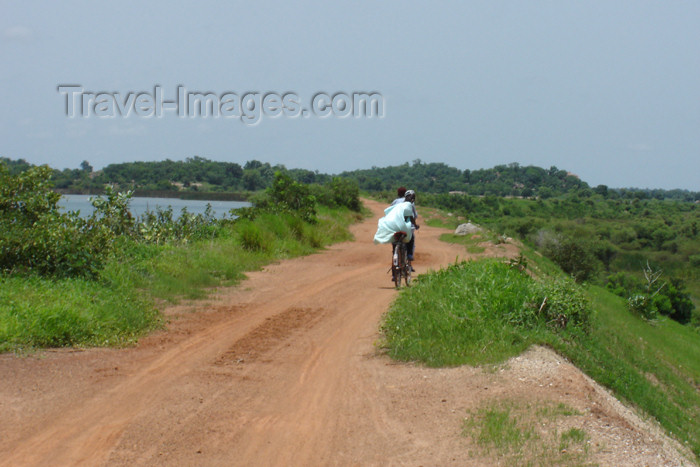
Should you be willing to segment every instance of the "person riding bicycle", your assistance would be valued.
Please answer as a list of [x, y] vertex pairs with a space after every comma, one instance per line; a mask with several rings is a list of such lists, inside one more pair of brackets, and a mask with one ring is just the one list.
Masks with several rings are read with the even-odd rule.
[[[410, 201], [403, 200], [399, 203], [387, 207], [384, 211], [384, 216], [378, 220], [378, 228], [374, 238], [374, 244], [392, 244], [392, 257], [398, 242], [408, 245], [413, 236], [414, 228], [413, 214], [414, 216], [414, 208]], [[392, 281], [397, 277], [393, 274]], [[408, 256], [408, 252], [406, 248], [406, 256]]]
[[398, 197], [389, 205], [392, 206], [397, 205], [397, 204], [408, 201], [412, 203], [413, 220], [411, 224], [415, 224], [415, 220], [416, 220], [418, 216], [415, 207], [415, 190], [408, 190], [404, 187], [400, 187], [397, 191]]
[[[411, 223], [412, 227], [412, 234], [411, 239], [407, 246], [408, 250], [408, 259], [412, 262], [414, 258], [415, 242], [415, 230], [419, 229], [419, 226], [416, 221], [418, 217], [417, 212], [415, 208], [415, 200], [416, 196], [414, 190], [406, 190], [404, 194], [403, 202], [410, 202], [411, 204], [413, 216], [408, 219]], [[393, 201], [396, 202], [397, 200]]]

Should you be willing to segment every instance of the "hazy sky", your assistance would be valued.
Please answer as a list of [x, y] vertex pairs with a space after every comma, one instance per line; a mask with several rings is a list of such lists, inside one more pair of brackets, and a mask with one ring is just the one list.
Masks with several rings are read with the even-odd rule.
[[[414, 161], [441, 162], [462, 169], [488, 168], [513, 162], [570, 170], [592, 185], [700, 189], [700, 1], [502, 1], [487, 0], [454, 2], [192, 2], [182, 8], [183, 2], [0, 2], [0, 155], [63, 168], [76, 168], [86, 159], [97, 169], [110, 163], [143, 160], [182, 159], [196, 155], [215, 160], [242, 163], [250, 159], [331, 173]], [[315, 94], [363, 93], [382, 95], [381, 117], [343, 116], [342, 95], [334, 108], [320, 105], [317, 113], [311, 112]], [[213, 93], [220, 115], [181, 117], [174, 108], [179, 86], [189, 92]], [[79, 103], [72, 117], [66, 115], [67, 92], [59, 92], [58, 85], [80, 85], [82, 94], [69, 94]], [[262, 97], [270, 92], [269, 115], [262, 114], [256, 124], [234, 116], [246, 112], [253, 117], [262, 110]], [[159, 85], [165, 110], [159, 111], [155, 85]], [[131, 112], [123, 117], [115, 103]], [[283, 95], [292, 100], [284, 109]]]

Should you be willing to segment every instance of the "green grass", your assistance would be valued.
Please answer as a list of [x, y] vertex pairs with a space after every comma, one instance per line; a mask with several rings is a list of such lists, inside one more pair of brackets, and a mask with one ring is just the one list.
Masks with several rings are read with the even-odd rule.
[[157, 327], [159, 323], [158, 314], [148, 299], [127, 289], [107, 286], [98, 282], [81, 279], [65, 279], [55, 280], [36, 277], [0, 277], [0, 351], [22, 351], [38, 347], [83, 346], [117, 346], [130, 343], [147, 331]]
[[415, 285], [400, 295], [387, 315], [382, 326], [389, 354], [400, 360], [416, 360], [435, 367], [465, 364], [483, 364], [499, 362], [523, 351], [536, 341], [537, 330], [519, 329], [507, 323], [509, 314], [521, 310], [531, 294], [532, 279], [494, 260], [480, 262], [467, 262], [454, 265], [448, 268], [420, 276]]
[[536, 437], [531, 424], [523, 424], [520, 418], [514, 414], [510, 404], [495, 404], [479, 410], [474, 414], [467, 417], [464, 424], [465, 434], [470, 434], [476, 440], [477, 444], [487, 449], [493, 448], [501, 455], [519, 452], [526, 442]]
[[549, 405], [542, 407], [537, 410], [537, 415], [546, 418], [555, 418], [559, 416], [564, 416], [581, 415], [581, 413], [575, 409], [563, 403], [560, 403], [555, 406], [551, 406]]
[[0, 276], [0, 352], [28, 350], [47, 347], [86, 346], [111, 346], [128, 344], [161, 324], [158, 303], [206, 297], [215, 287], [234, 285], [245, 277], [245, 272], [255, 270], [275, 260], [309, 254], [329, 244], [350, 239], [349, 224], [359, 219], [361, 215], [345, 210], [331, 210], [320, 207], [318, 224], [307, 224], [288, 214], [262, 214], [254, 222], [242, 221], [222, 230], [217, 238], [181, 244], [170, 243], [162, 245], [135, 243], [121, 238], [116, 246], [116, 252], [96, 279], [51, 279], [36, 277]]
[[572, 427], [559, 434], [555, 422], [563, 418], [579, 415], [576, 410], [548, 405], [524, 405], [508, 400], [492, 400], [475, 410], [468, 412], [464, 420], [462, 434], [476, 442], [480, 456], [486, 454], [496, 457], [507, 465], [586, 465], [589, 455], [589, 437], [582, 428]]
[[[444, 270], [420, 276], [416, 286], [402, 291], [383, 322], [384, 345], [389, 355], [399, 360], [420, 362], [433, 367], [466, 364], [498, 363], [518, 354], [533, 344], [547, 345], [568, 358], [585, 373], [614, 392], [616, 396], [641, 409], [656, 419], [667, 432], [687, 446], [700, 458], [700, 335], [692, 328], [664, 318], [653, 325], [629, 313], [624, 300], [599, 287], [590, 286], [586, 292], [594, 311], [590, 325], [557, 331], [541, 324], [523, 325], [523, 321], [513, 320], [513, 310], [524, 305], [533, 280], [493, 261], [480, 261], [453, 266]], [[540, 268], [549, 268], [546, 263], [529, 265]]]
[[485, 251], [484, 247], [478, 244], [492, 239], [488, 238], [481, 234], [468, 235], [460, 236], [452, 234], [442, 234], [439, 240], [449, 243], [464, 245], [467, 251], [467, 252], [475, 254], [481, 253]]
[[596, 325], [591, 335], [568, 341], [554, 339], [549, 342], [556, 350], [565, 355], [577, 366], [597, 381], [612, 390], [617, 397], [639, 407], [657, 420], [666, 431], [687, 446], [700, 458], [700, 347], [700, 336], [690, 327], [681, 325], [665, 317], [653, 325], [629, 313], [624, 300], [598, 287], [590, 287], [589, 292], [594, 306], [598, 311]]

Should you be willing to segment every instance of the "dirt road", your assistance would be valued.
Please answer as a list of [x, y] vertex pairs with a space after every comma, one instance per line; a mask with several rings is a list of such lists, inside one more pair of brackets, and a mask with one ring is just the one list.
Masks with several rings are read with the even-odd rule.
[[[681, 461], [668, 440], [616, 402], [565, 361], [545, 349], [535, 349], [495, 370], [464, 368], [434, 370], [392, 362], [377, 351], [378, 322], [396, 294], [387, 272], [389, 248], [371, 244], [381, 204], [368, 202], [376, 216], [352, 228], [357, 241], [336, 245], [321, 253], [276, 264], [254, 273], [238, 288], [226, 289], [209, 301], [175, 307], [167, 311], [172, 320], [167, 329], [142, 340], [136, 348], [44, 352], [32, 357], [0, 356], [0, 465], [296, 465], [481, 465], [499, 462], [480, 451], [460, 432], [467, 412], [496, 399], [528, 403], [565, 403], [581, 412], [571, 419], [591, 435], [592, 461], [604, 464], [675, 465]], [[442, 231], [423, 225], [417, 237], [416, 269], [419, 273], [468, 256], [462, 247], [437, 241]], [[498, 254], [493, 246], [487, 253]]]

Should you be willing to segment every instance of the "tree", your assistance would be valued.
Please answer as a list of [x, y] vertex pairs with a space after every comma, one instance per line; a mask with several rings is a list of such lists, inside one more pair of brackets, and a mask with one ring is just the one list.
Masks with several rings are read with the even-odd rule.
[[598, 194], [604, 197], [607, 197], [608, 195], [608, 189], [607, 185], [600, 184], [594, 188], [594, 191]]
[[279, 171], [274, 174], [274, 180], [271, 187], [267, 188], [267, 193], [274, 208], [292, 212], [297, 214], [304, 220], [308, 222], [315, 222], [316, 208], [316, 201], [314, 196], [310, 192], [309, 187], [293, 180], [290, 176]]
[[551, 234], [541, 242], [545, 255], [558, 264], [562, 270], [572, 276], [576, 282], [583, 282], [593, 277], [598, 268], [598, 261], [593, 252], [592, 246], [587, 242], [576, 239], [555, 234]]
[[692, 301], [683, 281], [678, 278], [671, 278], [666, 293], [670, 300], [674, 311], [669, 316], [680, 323], [685, 324], [690, 322], [695, 307]]
[[244, 169], [248, 170], [249, 169], [258, 169], [262, 167], [263, 163], [257, 160], [250, 160], [250, 161], [245, 162]]
[[262, 178], [258, 170], [250, 169], [244, 169], [242, 178], [244, 189], [251, 191], [255, 191], [263, 187], [264, 185]]

